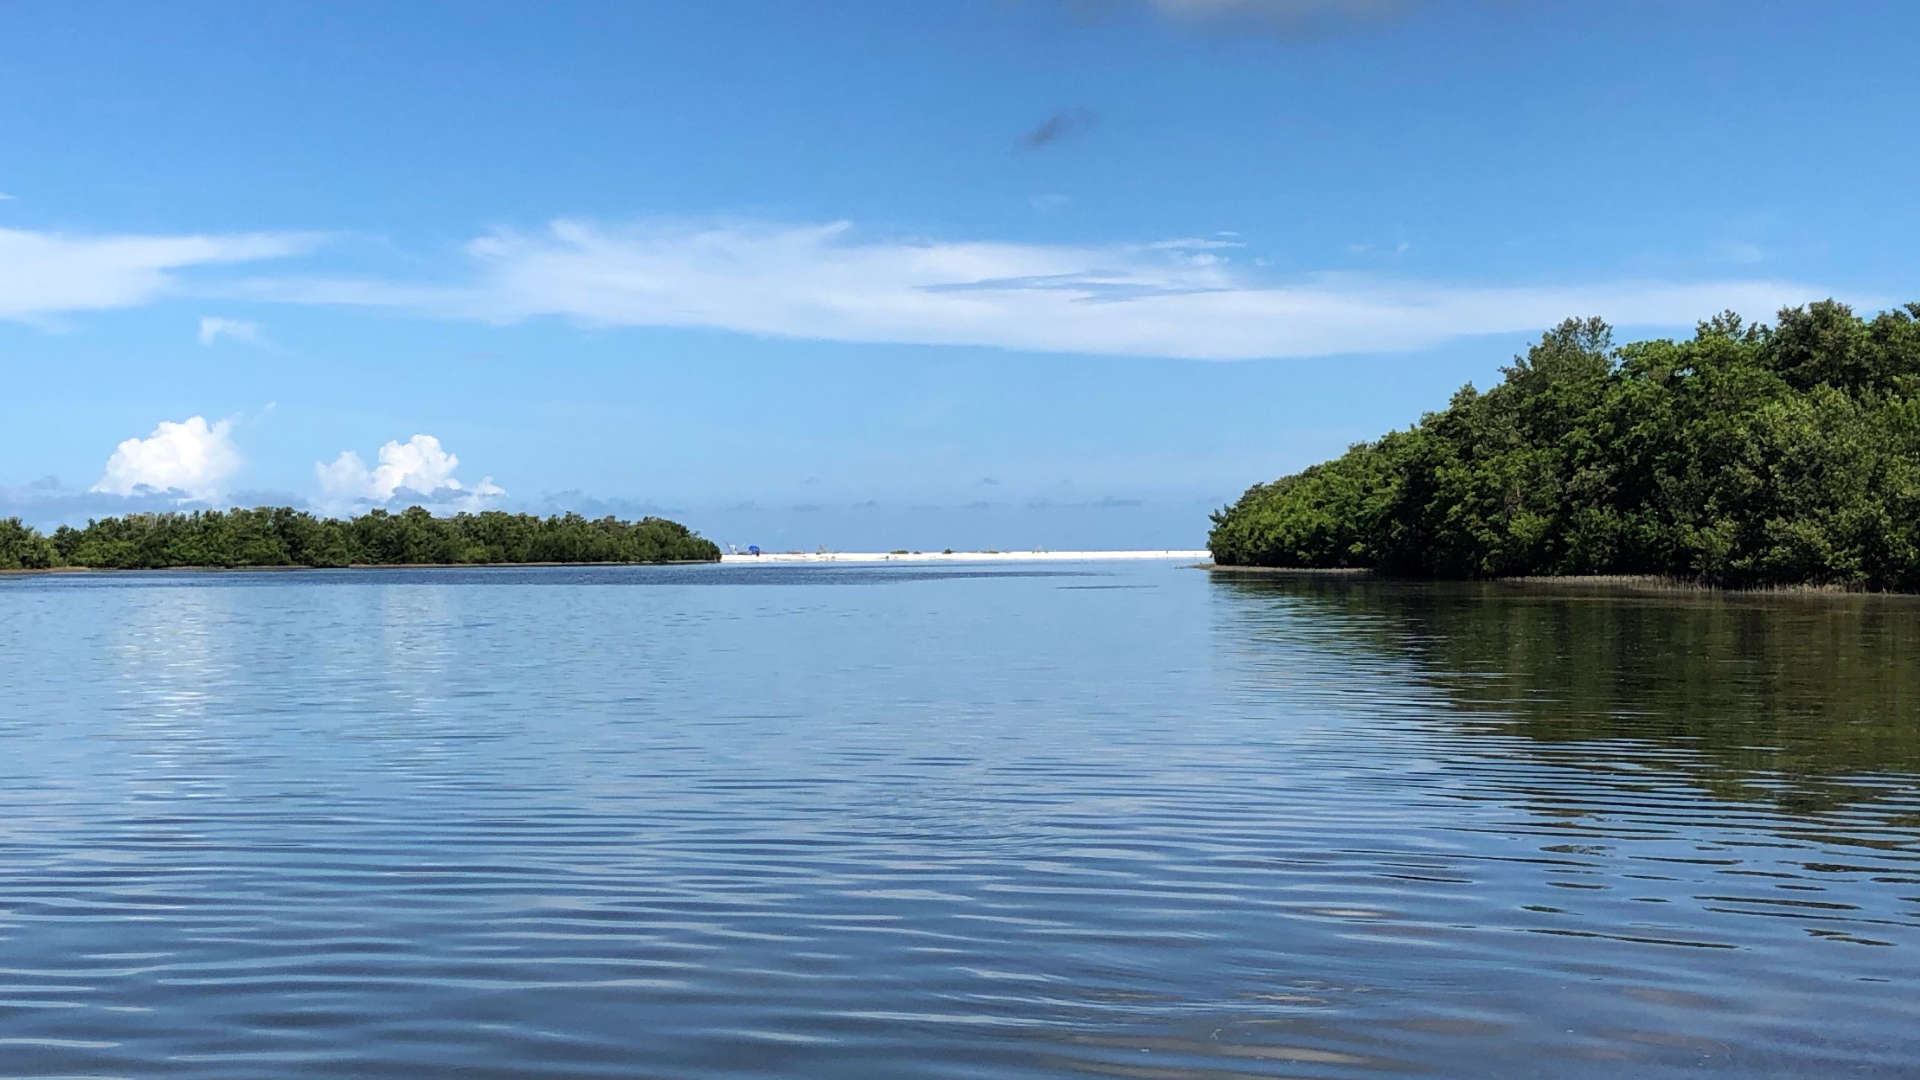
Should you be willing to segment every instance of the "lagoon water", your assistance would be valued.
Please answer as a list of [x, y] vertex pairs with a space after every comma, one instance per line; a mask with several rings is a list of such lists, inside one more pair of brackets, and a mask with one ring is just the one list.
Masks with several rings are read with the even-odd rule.
[[1212, 576], [1168, 563], [943, 567], [791, 566], [90, 575], [0, 579], [0, 1076], [807, 1077], [1914, 1076], [1920, 1067], [1920, 603], [1625, 595], [1313, 578]]

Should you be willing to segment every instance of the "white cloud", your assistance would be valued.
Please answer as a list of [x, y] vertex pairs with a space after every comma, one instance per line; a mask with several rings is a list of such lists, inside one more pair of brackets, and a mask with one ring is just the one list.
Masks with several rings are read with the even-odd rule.
[[120, 443], [108, 460], [102, 477], [90, 490], [95, 493], [129, 496], [174, 492], [182, 499], [212, 502], [222, 497], [244, 461], [231, 437], [232, 421], [223, 419], [212, 423], [197, 415], [180, 422], [162, 421], [146, 439], [130, 438]]
[[1149, 251], [1201, 252], [1240, 248], [1244, 247], [1245, 243], [1231, 236], [1220, 237], [1194, 237], [1178, 238], [1153, 242], [1145, 245], [1145, 249]]
[[222, 337], [238, 342], [253, 344], [258, 344], [264, 341], [259, 324], [249, 321], [213, 316], [202, 316], [199, 321], [198, 340], [201, 345], [210, 345]]
[[31, 320], [68, 312], [128, 307], [144, 303], [180, 288], [180, 272], [200, 267], [277, 258], [304, 252], [318, 243], [314, 236], [292, 234], [81, 236], [0, 228], [0, 319]]
[[415, 433], [407, 442], [388, 441], [377, 452], [377, 465], [370, 469], [354, 450], [343, 451], [332, 463], [315, 463], [315, 474], [321, 489], [321, 504], [331, 510], [345, 510], [364, 505], [384, 505], [398, 498], [466, 510], [477, 510], [506, 493], [489, 475], [469, 488], [454, 477], [460, 459], [443, 448], [436, 436]]
[[466, 284], [438, 288], [361, 279], [255, 281], [245, 294], [260, 300], [395, 307], [445, 317], [504, 323], [552, 315], [596, 326], [704, 327], [760, 335], [837, 341], [982, 346], [1049, 352], [1224, 359], [1313, 356], [1420, 348], [1468, 335], [1538, 332], [1570, 316], [1600, 315], [1620, 326], [1686, 326], [1728, 307], [1754, 318], [1831, 293], [1824, 288], [1776, 280], [1667, 281], [1633, 280], [1561, 285], [1443, 284], [1328, 273], [1275, 282], [1260, 273], [1261, 259], [1240, 263], [1231, 239], [1182, 239], [1145, 244], [1080, 246], [862, 237], [849, 223], [644, 224], [619, 228], [561, 220], [538, 232], [495, 231], [466, 246], [472, 270]]

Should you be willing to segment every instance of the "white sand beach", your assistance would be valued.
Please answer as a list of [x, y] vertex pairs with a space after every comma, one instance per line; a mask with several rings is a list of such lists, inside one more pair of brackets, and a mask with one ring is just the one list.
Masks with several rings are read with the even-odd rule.
[[956, 551], [891, 553], [885, 552], [768, 552], [760, 554], [731, 553], [723, 555], [721, 562], [729, 564], [858, 563], [921, 563], [1050, 562], [1129, 560], [1206, 561], [1212, 556], [1205, 550], [1168, 550], [1069, 551]]

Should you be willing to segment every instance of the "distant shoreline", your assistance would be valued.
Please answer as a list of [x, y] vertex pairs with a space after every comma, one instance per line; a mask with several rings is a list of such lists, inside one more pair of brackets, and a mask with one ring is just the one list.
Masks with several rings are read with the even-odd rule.
[[1208, 552], [1201, 550], [1156, 549], [1152, 550], [1060, 551], [1002, 551], [791, 552], [751, 554], [739, 553], [722, 554], [721, 563], [729, 565], [820, 563], [952, 563], [1155, 560], [1174, 561], [1210, 558]]
[[590, 562], [554, 562], [399, 563], [350, 564], [343, 566], [311, 566], [295, 564], [238, 566], [188, 565], [157, 567], [97, 567], [72, 565], [55, 567], [22, 569], [0, 569], [0, 577], [19, 576], [77, 574], [190, 573], [297, 572], [416, 570], [425, 569], [481, 569], [529, 567], [623, 567], [716, 565], [715, 559], [636, 562], [594, 561]]
[[199, 573], [370, 571], [445, 569], [498, 569], [536, 567], [557, 568], [743, 565], [757, 564], [931, 562], [958, 563], [1056, 561], [1192, 560], [1208, 558], [1204, 550], [1161, 550], [957, 552], [848, 552], [808, 553], [794, 552], [724, 555], [718, 560], [692, 560], [637, 562], [589, 561], [488, 562], [478, 563], [385, 563], [324, 567], [296, 565], [219, 566], [205, 565], [124, 568], [76, 566], [22, 569], [0, 569], [0, 577], [74, 574]]
[[1369, 568], [1325, 568], [1223, 565], [1208, 563], [1194, 567], [1226, 576], [1253, 576], [1331, 578], [1366, 578], [1374, 581], [1423, 585], [1460, 584], [1482, 584], [1548, 591], [1586, 589], [1626, 595], [1687, 595], [1743, 597], [1872, 598], [1920, 600], [1920, 593], [1862, 589], [1831, 585], [1784, 585], [1735, 587], [1711, 584], [1696, 580], [1655, 575], [1526, 575], [1484, 578], [1425, 578], [1384, 574]]

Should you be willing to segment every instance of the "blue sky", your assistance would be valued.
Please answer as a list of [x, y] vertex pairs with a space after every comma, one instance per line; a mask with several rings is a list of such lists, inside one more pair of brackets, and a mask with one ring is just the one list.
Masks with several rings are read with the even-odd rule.
[[711, 4], [11, 3], [0, 14], [0, 511], [42, 524], [155, 505], [287, 501], [337, 513], [383, 502], [674, 515], [717, 540], [785, 547], [1199, 546], [1209, 510], [1244, 489], [1410, 421], [1471, 379], [1484, 385], [1528, 338], [1566, 315], [1602, 315], [1625, 337], [1673, 334], [1728, 306], [1753, 316], [1830, 294], [1870, 309], [1914, 298], [1920, 151], [1905, 133], [1920, 87], [1911, 51], [1920, 9], [1906, 3], [1526, 3], [1513, 0], [1045, 0], [810, 5], [719, 1]]

